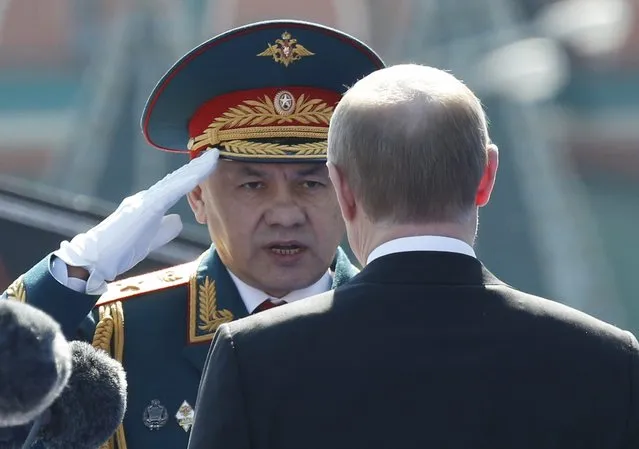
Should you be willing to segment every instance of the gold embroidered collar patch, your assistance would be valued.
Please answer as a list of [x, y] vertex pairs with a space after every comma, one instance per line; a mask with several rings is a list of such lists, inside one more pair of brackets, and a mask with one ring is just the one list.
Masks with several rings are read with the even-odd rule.
[[211, 255], [211, 250], [206, 250], [197, 261], [196, 269], [192, 273], [189, 280], [189, 343], [199, 343], [211, 341], [219, 325], [235, 320], [234, 314], [228, 309], [218, 309], [216, 282], [207, 275], [199, 279], [198, 272], [201, 264], [204, 259], [209, 259]]

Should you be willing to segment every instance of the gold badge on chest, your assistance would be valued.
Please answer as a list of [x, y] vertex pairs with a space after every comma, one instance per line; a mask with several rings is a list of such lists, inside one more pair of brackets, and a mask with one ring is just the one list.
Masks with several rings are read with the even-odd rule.
[[194, 418], [194, 410], [191, 406], [187, 401], [183, 401], [176, 414], [175, 413], [175, 417], [178, 423], [183, 429], [186, 432], [188, 432], [193, 424]]

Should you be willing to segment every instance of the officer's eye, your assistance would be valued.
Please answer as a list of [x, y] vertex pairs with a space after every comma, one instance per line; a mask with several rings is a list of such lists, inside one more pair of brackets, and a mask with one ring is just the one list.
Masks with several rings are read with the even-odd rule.
[[319, 188], [324, 186], [324, 184], [318, 181], [308, 180], [302, 182], [302, 186], [306, 189], [314, 189]]
[[255, 182], [248, 182], [241, 185], [242, 188], [249, 190], [255, 190], [260, 189], [264, 187], [264, 183], [257, 181], [253, 181]]

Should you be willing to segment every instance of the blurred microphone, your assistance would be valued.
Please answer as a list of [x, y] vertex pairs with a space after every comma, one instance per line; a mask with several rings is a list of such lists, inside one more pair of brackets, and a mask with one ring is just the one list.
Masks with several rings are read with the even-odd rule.
[[[12, 427], [0, 428], [0, 449], [30, 449], [34, 443], [39, 443], [37, 447], [48, 449], [72, 448], [77, 449], [98, 449], [116, 430], [123, 419], [126, 408], [127, 383], [124, 370], [120, 364], [103, 351], [94, 348], [88, 343], [77, 341], [67, 343], [63, 340], [68, 356], [69, 375], [64, 376], [65, 381], [54, 399], [39, 414], [23, 406], [18, 417], [15, 409], [11, 412], [0, 411], [0, 427], [11, 418]], [[26, 391], [32, 395], [27, 397], [41, 409], [43, 401], [37, 402], [32, 391], [34, 386], [48, 379], [47, 375], [34, 373], [30, 378], [21, 379], [13, 373], [28, 371], [21, 367], [26, 361], [17, 355], [23, 351], [20, 340], [14, 340], [17, 345], [10, 354], [6, 355], [2, 344], [5, 333], [5, 327], [0, 317], [0, 403], [21, 403], [16, 396], [17, 391]], [[21, 330], [13, 332], [33, 338], [33, 326], [23, 326], [25, 320], [36, 312], [40, 321], [42, 312], [29, 306], [20, 310], [19, 319], [13, 313], [13, 326]], [[2, 375], [11, 380], [14, 388], [5, 388]], [[27, 362], [40, 361], [44, 358], [34, 357]], [[24, 423], [24, 417], [33, 417], [29, 422]], [[0, 307], [6, 302], [15, 301], [0, 301]], [[60, 364], [59, 357], [54, 359]], [[25, 424], [14, 425], [20, 422]]]
[[125, 415], [127, 387], [125, 373], [120, 363], [111, 358], [106, 352], [93, 348], [90, 344], [73, 340], [70, 344], [72, 355], [72, 372], [66, 387], [52, 405], [44, 412], [42, 425], [36, 439], [47, 449], [97, 449], [114, 433]]
[[51, 405], [67, 384], [72, 368], [71, 350], [58, 325], [49, 315], [27, 304], [11, 300], [0, 300], [0, 427], [5, 427], [21, 425], [32, 421]]

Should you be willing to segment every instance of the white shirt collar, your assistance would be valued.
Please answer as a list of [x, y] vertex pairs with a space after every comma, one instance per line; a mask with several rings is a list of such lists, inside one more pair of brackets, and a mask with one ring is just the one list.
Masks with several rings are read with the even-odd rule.
[[[229, 270], [227, 270], [237, 289], [240, 296], [244, 303], [249, 314], [253, 313], [254, 311], [261, 303], [270, 298], [266, 293], [247, 284], [241, 280]], [[281, 298], [272, 298], [274, 303], [284, 302], [288, 303], [319, 294], [323, 293], [331, 289], [332, 283], [332, 277], [328, 270], [318, 281], [308, 287], [298, 290], [293, 291]]]
[[414, 236], [395, 239], [384, 243], [373, 250], [368, 257], [367, 264], [371, 263], [374, 260], [383, 256], [395, 253], [415, 251], [432, 251], [451, 252], [463, 254], [473, 257], [477, 257], [472, 247], [463, 241], [454, 238], [439, 236]]

